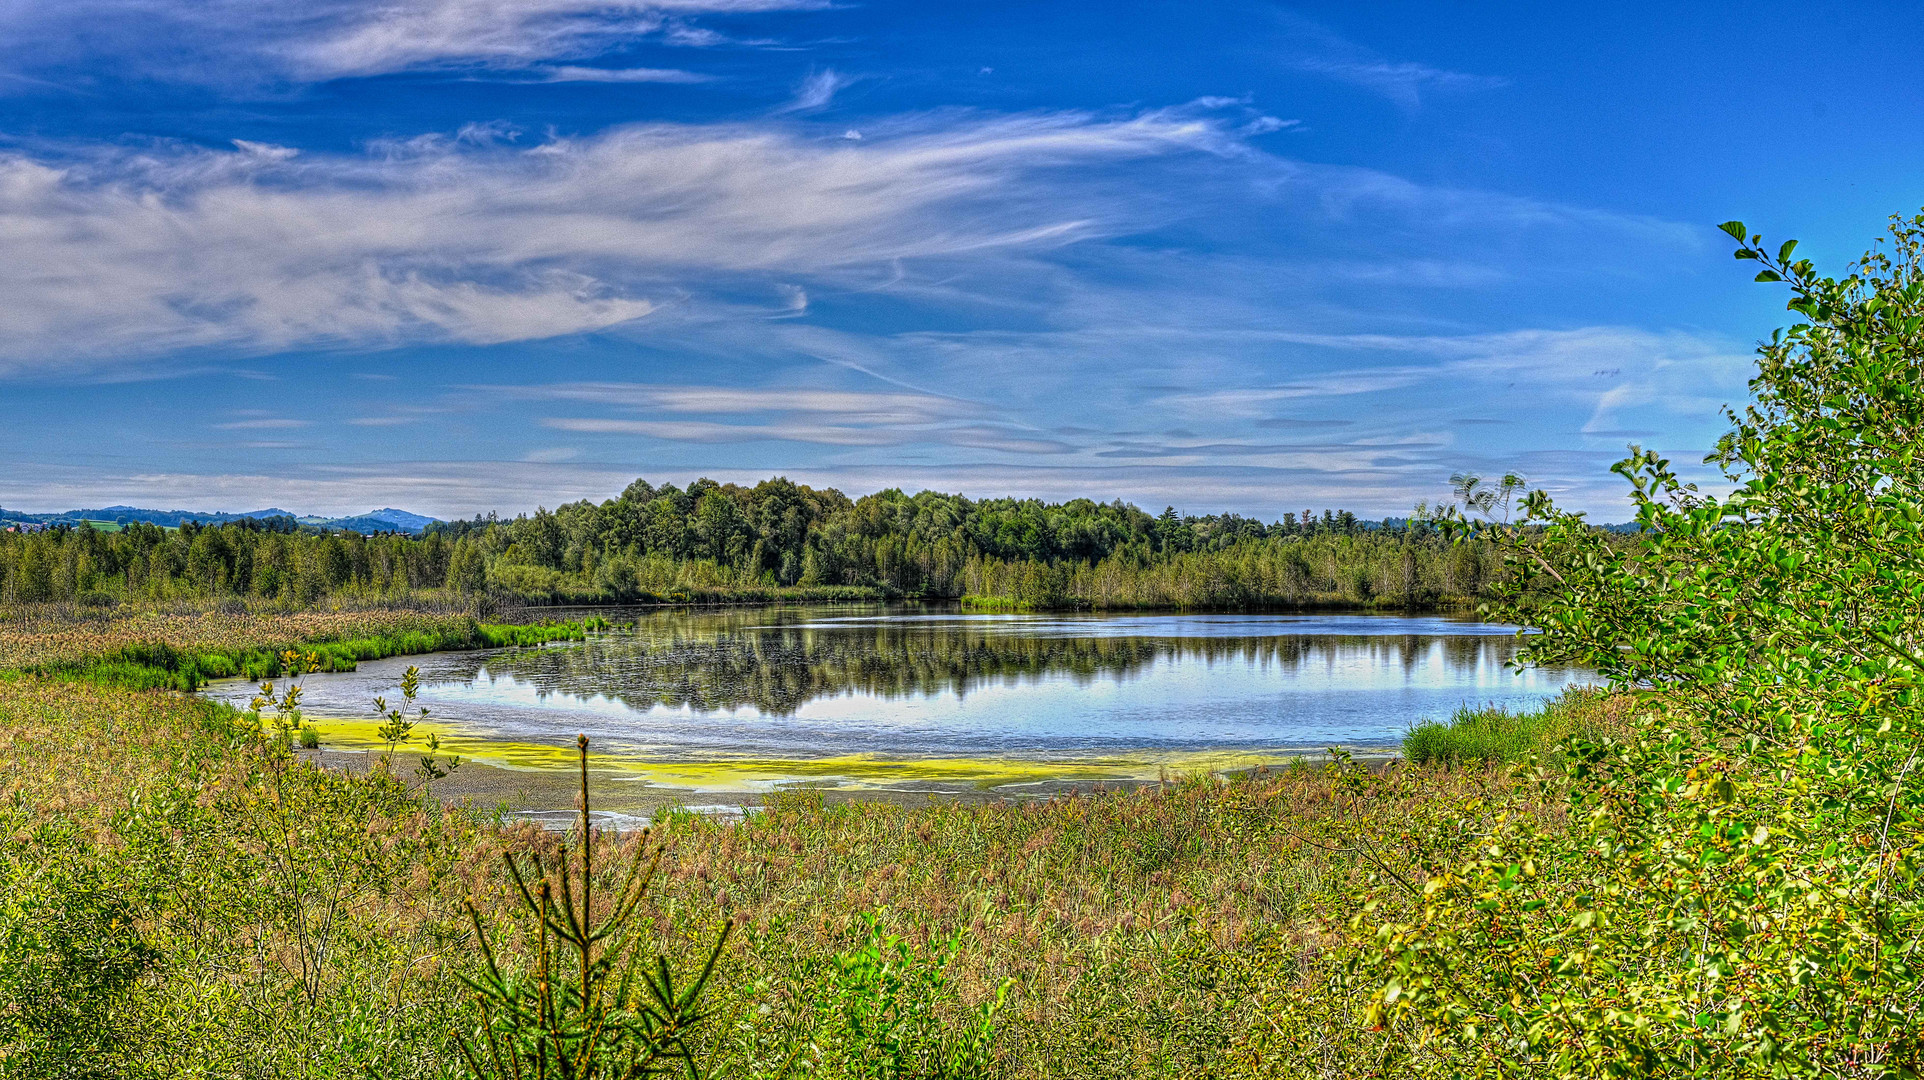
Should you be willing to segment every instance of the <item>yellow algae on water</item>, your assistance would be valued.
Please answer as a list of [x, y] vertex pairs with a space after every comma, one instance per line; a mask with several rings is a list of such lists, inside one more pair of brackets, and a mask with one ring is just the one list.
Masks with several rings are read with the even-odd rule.
[[[590, 767], [649, 785], [693, 791], [763, 791], [794, 785], [877, 790], [906, 785], [962, 785], [985, 789], [1027, 784], [1154, 780], [1165, 774], [1221, 773], [1286, 762], [1290, 755], [1231, 752], [1139, 752], [1083, 758], [967, 757], [906, 757], [858, 754], [799, 759], [719, 756], [697, 760], [652, 758], [645, 750], [590, 752]], [[439, 737], [441, 752], [503, 768], [536, 771], [562, 771], [578, 767], [577, 751], [571, 746], [478, 737], [447, 724], [420, 722], [396, 753], [420, 753], [429, 734]], [[385, 750], [388, 744], [378, 738], [379, 720], [311, 718], [329, 749]]]
[[[455, 726], [428, 721], [414, 723], [408, 740], [396, 746], [396, 753], [419, 753], [425, 751], [427, 736], [438, 737], [441, 754], [450, 754], [504, 768], [532, 770], [560, 770], [578, 767], [579, 757], [575, 747], [509, 740], [496, 740], [467, 734]], [[391, 745], [378, 736], [384, 720], [312, 717], [306, 719], [315, 726], [328, 749], [357, 750], [386, 750]], [[618, 768], [626, 759], [603, 753], [590, 753], [590, 765], [598, 769]]]

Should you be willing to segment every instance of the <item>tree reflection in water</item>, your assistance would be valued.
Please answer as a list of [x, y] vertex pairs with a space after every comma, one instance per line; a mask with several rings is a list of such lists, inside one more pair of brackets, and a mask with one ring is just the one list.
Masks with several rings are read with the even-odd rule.
[[[609, 698], [641, 711], [659, 706], [706, 712], [750, 707], [771, 716], [788, 716], [810, 701], [854, 693], [890, 699], [950, 693], [961, 698], [984, 686], [1050, 678], [1125, 680], [1161, 658], [1229, 662], [1275, 671], [1281, 675], [1336, 663], [1396, 679], [1430, 664], [1453, 670], [1498, 668], [1514, 654], [1514, 640], [1507, 635], [1277, 633], [1239, 636], [1090, 636], [1086, 625], [1058, 621], [967, 618], [789, 622], [741, 613], [642, 619], [631, 633], [609, 635], [581, 647], [524, 650], [473, 657], [469, 677], [509, 678], [547, 694]], [[457, 664], [436, 672], [442, 678], [462, 678]]]
[[[761, 779], [939, 766], [949, 776], [984, 761], [1033, 763], [1034, 771], [1113, 758], [1127, 774], [1155, 776], [1157, 767], [1209, 767], [1208, 755], [1288, 755], [1340, 744], [1363, 750], [1392, 748], [1412, 725], [1468, 704], [1526, 708], [1583, 677], [1580, 671], [1508, 671], [1518, 645], [1512, 629], [1433, 617], [1210, 615], [1079, 616], [976, 615], [907, 605], [893, 608], [813, 607], [631, 612], [632, 626], [578, 645], [368, 661], [357, 672], [311, 677], [303, 704], [330, 746], [355, 747], [373, 738], [366, 705], [416, 662], [434, 723], [467, 754], [534, 767], [586, 731], [604, 753], [649, 770], [678, 769], [674, 783], [689, 787], [722, 782], [681, 773], [729, 762], [731, 784], [753, 762]], [[254, 688], [215, 685], [207, 692], [244, 705]]]

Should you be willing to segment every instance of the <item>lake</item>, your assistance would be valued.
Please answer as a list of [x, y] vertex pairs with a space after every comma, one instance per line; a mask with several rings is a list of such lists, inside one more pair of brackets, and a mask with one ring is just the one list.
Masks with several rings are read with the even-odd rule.
[[[1469, 704], [1526, 707], [1585, 679], [1578, 671], [1509, 668], [1518, 646], [1514, 628], [1440, 616], [1184, 614], [973, 614], [946, 606], [791, 606], [617, 613], [621, 629], [580, 643], [399, 658], [363, 663], [357, 672], [306, 676], [303, 706], [330, 748], [374, 747], [374, 696], [398, 703], [401, 672], [418, 664], [428, 723], [448, 747], [484, 763], [512, 769], [555, 770], [572, 761], [575, 735], [589, 734], [598, 767], [660, 790], [707, 796], [741, 795], [799, 783], [854, 790], [1030, 792], [1089, 782], [1154, 780], [1165, 770], [1245, 768], [1342, 745], [1361, 755], [1393, 752], [1410, 726]], [[207, 694], [244, 706], [255, 688], [229, 681], [210, 686]]]

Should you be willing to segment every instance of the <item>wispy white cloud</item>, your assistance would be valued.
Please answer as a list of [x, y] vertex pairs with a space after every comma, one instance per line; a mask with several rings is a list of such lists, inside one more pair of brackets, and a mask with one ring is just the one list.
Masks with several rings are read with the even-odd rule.
[[[907, 371], [929, 386], [994, 386], [994, 403], [1018, 402], [999, 418], [1038, 426], [1072, 422], [1051, 434], [1073, 448], [1067, 457], [1089, 467], [1122, 463], [1215, 470], [1257, 468], [1321, 474], [1318, 485], [1354, 481], [1357, 492], [1341, 504], [1387, 514], [1436, 495], [1443, 478], [1460, 469], [1524, 472], [1534, 482], [1599, 507], [1620, 497], [1603, 469], [1634, 430], [1647, 432], [1687, 460], [1719, 431], [1718, 406], [1742, 398], [1750, 362], [1741, 345], [1712, 334], [1607, 326], [1469, 334], [1312, 333], [1247, 325], [1248, 312], [1183, 300], [1155, 319], [1113, 324], [1091, 310], [1075, 311], [1079, 329], [1028, 333], [988, 331], [901, 334], [879, 343], [798, 326], [794, 336], [819, 355], [848, 357], [880, 375]], [[1388, 504], [1364, 498], [1364, 490], [1404, 492]]]
[[277, 417], [263, 417], [216, 424], [212, 426], [218, 430], [266, 430], [299, 428], [311, 426], [313, 422], [309, 420]]
[[1406, 387], [1436, 374], [1432, 368], [1413, 368], [1343, 371], [1292, 381], [1284, 385], [1177, 392], [1163, 396], [1159, 402], [1179, 415], [1204, 420], [1265, 418], [1280, 404], [1311, 399], [1353, 396]]
[[1318, 22], [1286, 12], [1278, 12], [1273, 16], [1282, 26], [1291, 44], [1285, 47], [1288, 64], [1298, 70], [1346, 82], [1382, 96], [1402, 108], [1414, 110], [1420, 106], [1425, 95], [1435, 92], [1466, 92], [1499, 89], [1510, 85], [1507, 78], [1454, 71], [1420, 62], [1389, 60], [1370, 48], [1350, 40]]
[[363, 156], [314, 154], [250, 143], [234, 149], [72, 147], [63, 157], [0, 154], [0, 282], [10, 301], [0, 308], [0, 356], [18, 365], [67, 358], [150, 354], [198, 345], [267, 350], [309, 345], [378, 346], [412, 341], [505, 342], [598, 330], [641, 318], [710, 275], [780, 273], [791, 280], [855, 265], [1056, 245], [1128, 227], [1128, 206], [1074, 187], [1078, 167], [1231, 147], [1236, 137], [1205, 119], [1164, 111], [1114, 119], [1067, 113], [967, 118], [937, 126], [904, 124], [884, 138], [822, 144], [778, 127], [645, 125], [521, 148], [490, 139], [420, 138]]
[[[24, 63], [91, 50], [101, 51], [146, 76], [193, 82], [232, 83], [266, 79], [323, 80], [427, 69], [545, 70], [564, 78], [598, 78], [595, 68], [553, 67], [559, 61], [594, 59], [630, 42], [654, 37], [688, 47], [726, 40], [690, 22], [706, 16], [826, 8], [826, 0], [68, 0], [59, 4], [0, 4], [0, 56], [15, 55]], [[631, 70], [609, 81], [663, 81]]]
[[656, 415], [640, 418], [609, 416], [544, 417], [543, 427], [579, 433], [636, 436], [667, 441], [726, 444], [771, 441], [854, 447], [901, 446], [917, 444], [968, 448], [1016, 454], [1054, 454], [1074, 452], [1075, 446], [1023, 425], [1004, 422], [991, 407], [973, 401], [927, 394], [800, 388], [746, 388], [602, 383], [473, 388], [486, 396], [585, 403]]
[[534, 68], [531, 72], [538, 81], [549, 82], [652, 83], [690, 84], [712, 81], [714, 76], [678, 69], [650, 68], [606, 68], [569, 65]]
[[[1572, 434], [1603, 435], [1621, 429], [1620, 414], [1642, 406], [1672, 418], [1660, 427], [1675, 431], [1677, 417], [1699, 426], [1714, 421], [1723, 405], [1741, 398], [1753, 359], [1732, 343], [1713, 336], [1679, 331], [1658, 332], [1619, 326], [1596, 326], [1567, 330], [1527, 330], [1459, 335], [1314, 334], [1278, 332], [1270, 340], [1328, 351], [1333, 357], [1404, 357], [1404, 363], [1358, 365], [1337, 360], [1334, 371], [1277, 385], [1172, 392], [1160, 396], [1159, 403], [1179, 415], [1201, 419], [1212, 417], [1261, 418], [1286, 405], [1333, 404], [1329, 399], [1427, 389], [1438, 399], [1511, 414], [1518, 420], [1542, 422], [1548, 409], [1574, 410]], [[1408, 403], [1398, 402], [1390, 407], [1407, 416]]]
[[797, 413], [838, 417], [849, 423], [916, 424], [985, 414], [986, 407], [971, 401], [928, 394], [816, 389], [796, 387], [744, 387], [618, 383], [552, 383], [527, 386], [480, 386], [471, 388], [481, 394], [527, 400], [543, 400], [591, 403], [608, 407], [690, 414]]
[[1469, 91], [1497, 89], [1510, 85], [1506, 78], [1450, 71], [1415, 62], [1338, 60], [1323, 58], [1304, 58], [1295, 64], [1299, 69], [1353, 84], [1376, 93], [1400, 106], [1413, 109], [1420, 105], [1425, 94], [1434, 91]]
[[902, 441], [897, 433], [880, 428], [808, 423], [732, 423], [685, 420], [637, 420], [613, 418], [552, 417], [541, 420], [543, 426], [559, 430], [582, 433], [640, 436], [655, 439], [704, 443], [737, 443], [763, 441], [781, 441], [843, 446], [876, 446], [896, 444]]
[[[441, 513], [612, 495], [631, 477], [756, 479], [777, 471], [855, 490], [920, 484], [981, 494], [1100, 495], [1267, 513], [1303, 500], [1395, 512], [1457, 468], [1518, 469], [1552, 486], [1597, 471], [1626, 432], [1652, 430], [1688, 444], [1720, 402], [1740, 395], [1748, 358], [1712, 336], [1608, 326], [1475, 332], [1508, 325], [1485, 304], [1446, 305], [1432, 291], [1516, 286], [1507, 310], [1528, 310], [1531, 281], [1651, 272], [1703, 243], [1675, 223], [1283, 157], [1285, 121], [1236, 96], [1135, 113], [937, 111], [824, 122], [853, 77], [817, 68], [785, 107], [738, 124], [646, 124], [548, 137], [486, 119], [449, 134], [398, 134], [356, 153], [248, 139], [223, 148], [9, 141], [0, 158], [0, 374], [60, 379], [81, 363], [100, 381], [245, 361], [278, 372], [288, 414], [314, 417], [306, 459], [486, 455], [506, 462], [432, 461], [349, 469], [247, 467], [247, 475], [93, 470], [88, 489], [193, 504], [283, 501], [327, 512], [397, 502]], [[252, 80], [284, 102], [313, 96], [288, 83], [422, 71], [393, 90], [469, 94], [455, 82], [688, 83], [701, 71], [637, 66], [640, 41], [709, 48], [726, 40], [701, 22], [736, 11], [825, 8], [827, 0], [87, 0], [28, 5], [0, 3], [0, 64], [33, 51], [93, 48], [80, 21], [114, 37], [130, 78]], [[1488, 90], [1503, 80], [1386, 58], [1346, 41], [1312, 35], [1295, 66], [1413, 108], [1444, 92]], [[382, 362], [410, 380], [393, 402], [319, 390], [332, 366], [412, 343], [499, 344], [590, 333], [595, 339], [526, 349], [393, 351]], [[0, 503], [59, 505], [84, 472], [40, 469], [13, 452], [0, 470]], [[232, 441], [307, 422], [233, 411], [218, 446], [292, 447]], [[464, 382], [579, 379], [537, 386], [436, 387], [455, 355]], [[59, 32], [14, 33], [29, 6]]]
[[844, 75], [831, 69], [823, 69], [810, 73], [800, 84], [793, 99], [782, 111], [799, 112], [819, 110], [828, 106], [839, 91], [855, 81], [855, 77]]
[[1072, 453], [1076, 448], [1070, 444], [1017, 428], [988, 424], [913, 427], [796, 422], [756, 423], [682, 420], [639, 420], [599, 417], [554, 417], [541, 420], [544, 427], [578, 433], [637, 436], [675, 442], [734, 444], [774, 441], [848, 447], [904, 446], [918, 444], [972, 448], [1020, 455]]
[[1755, 359], [1747, 352], [1720, 337], [1682, 331], [1655, 331], [1623, 326], [1595, 326], [1568, 330], [1532, 329], [1460, 336], [1355, 334], [1349, 335], [1291, 335], [1292, 340], [1331, 349], [1421, 356], [1440, 361], [1399, 369], [1411, 377], [1441, 384], [1475, 379], [1512, 389], [1519, 381], [1528, 387], [1527, 396], [1558, 395], [1594, 404], [1584, 432], [1610, 429], [1619, 410], [1645, 404], [1675, 415], [1710, 419], [1727, 403], [1741, 398]]

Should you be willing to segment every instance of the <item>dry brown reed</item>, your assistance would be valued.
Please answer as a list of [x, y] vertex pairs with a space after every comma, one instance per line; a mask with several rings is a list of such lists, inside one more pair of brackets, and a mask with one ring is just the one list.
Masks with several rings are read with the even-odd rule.
[[1368, 1072], [1387, 1050], [1378, 1036], [1361, 1028], [1340, 972], [1350, 948], [1349, 921], [1370, 897], [1394, 908], [1423, 881], [1419, 866], [1457, 849], [1457, 812], [1505, 781], [1493, 772], [1302, 768], [1238, 779], [1196, 777], [1146, 791], [1089, 793], [1023, 805], [955, 802], [920, 809], [870, 803], [829, 807], [805, 796], [792, 796], [739, 824], [678, 815], [667, 826], [679, 857], [655, 895], [663, 915], [742, 918], [742, 942], [720, 982], [779, 1016], [804, 1017], [819, 961], [858, 939], [861, 912], [882, 912], [886, 926], [909, 940], [934, 946], [960, 930], [963, 944], [950, 970], [964, 1009], [1014, 979], [1000, 1055], [1010, 1076], [1139, 1076], [1202, 1070], [1205, 1076]]

